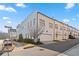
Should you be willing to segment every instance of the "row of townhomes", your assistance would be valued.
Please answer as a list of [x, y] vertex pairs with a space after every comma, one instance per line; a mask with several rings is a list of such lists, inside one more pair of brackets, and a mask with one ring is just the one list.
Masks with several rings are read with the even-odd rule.
[[17, 35], [16, 29], [11, 28], [7, 30], [9, 31], [8, 32], [9, 38], [13, 40], [17, 38], [17, 37], [16, 33]]
[[17, 26], [17, 39], [18, 39], [20, 34], [22, 34], [23, 38], [29, 38], [34, 39], [35, 38], [39, 38], [41, 42], [43, 42], [57, 40], [69, 39], [69, 35], [71, 35], [76, 38], [78, 38], [79, 36], [79, 30], [78, 30], [75, 28], [66, 24], [55, 19], [49, 17], [39, 12], [34, 12], [36, 13], [33, 13], [27, 16], [27, 18]]

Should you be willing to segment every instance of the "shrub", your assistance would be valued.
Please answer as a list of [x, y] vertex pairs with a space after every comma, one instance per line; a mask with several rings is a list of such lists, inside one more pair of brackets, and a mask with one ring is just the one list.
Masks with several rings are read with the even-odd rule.
[[39, 45], [39, 44], [43, 44], [44, 43], [40, 42], [40, 40], [39, 38], [37, 43], [34, 42], [34, 39], [31, 39], [27, 38], [23, 39], [22, 36], [16, 41], [20, 42], [29, 43]]
[[33, 39], [25, 38], [27, 39], [23, 39], [23, 42], [27, 43], [31, 43], [34, 44], [34, 40]]
[[21, 42], [23, 41], [23, 37], [22, 34], [19, 34], [19, 39], [16, 41]]
[[39, 38], [38, 41], [35, 43], [34, 44], [38, 45], [43, 44], [40, 40]]

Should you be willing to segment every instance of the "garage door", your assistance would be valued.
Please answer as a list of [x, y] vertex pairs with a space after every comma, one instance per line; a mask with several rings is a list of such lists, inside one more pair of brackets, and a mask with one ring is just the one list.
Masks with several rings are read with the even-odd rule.
[[48, 42], [53, 41], [52, 35], [41, 35], [40, 37], [40, 41], [43, 42]]

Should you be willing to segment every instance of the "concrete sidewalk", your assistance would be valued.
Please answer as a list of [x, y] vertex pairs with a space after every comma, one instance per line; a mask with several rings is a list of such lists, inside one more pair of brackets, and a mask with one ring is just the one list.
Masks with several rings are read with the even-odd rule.
[[59, 56], [79, 56], [79, 44], [75, 46], [64, 52], [58, 55]]
[[0, 52], [2, 50], [2, 46], [3, 40], [0, 40]]
[[[47, 56], [51, 56], [59, 54], [59, 52], [54, 51], [47, 49], [36, 46], [35, 47], [26, 49], [23, 49], [23, 47], [15, 48], [11, 53], [10, 51], [9, 56]], [[2, 56], [8, 56], [8, 55], [9, 54], [6, 53], [2, 54]]]

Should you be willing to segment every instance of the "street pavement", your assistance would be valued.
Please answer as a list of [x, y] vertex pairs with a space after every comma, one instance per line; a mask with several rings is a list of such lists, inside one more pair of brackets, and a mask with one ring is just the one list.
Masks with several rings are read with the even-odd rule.
[[[55, 42], [51, 43], [53, 42], [51, 42], [41, 45], [30, 48], [26, 49], [23, 49], [23, 46], [17, 47], [11, 52], [9, 54], [11, 56], [68, 56], [69, 55], [70, 56], [75, 55], [79, 55], [79, 50], [78, 52], [79, 46], [79, 45], [76, 44], [79, 44], [79, 39], [70, 39], [68, 40], [61, 41]], [[9, 55], [7, 53], [3, 53], [2, 56], [6, 56]], [[74, 48], [78, 48], [76, 49], [74, 49], [73, 46], [76, 46], [74, 45], [78, 45]], [[73, 48], [73, 49], [72, 50], [72, 48]], [[69, 49], [70, 49], [70, 50], [69, 51]]]
[[[35, 47], [26, 49], [23, 49], [23, 47], [16, 48], [11, 52], [9, 52], [9, 56], [52, 56], [59, 53], [59, 52], [54, 51], [47, 49], [36, 46]], [[2, 54], [2, 56], [8, 56], [8, 55], [7, 51], [6, 53]]]
[[79, 39], [69, 39], [62, 41], [58, 41], [55, 43], [53, 42], [48, 44], [42, 45], [39, 46], [50, 50], [56, 51], [60, 53], [61, 53], [71, 48], [79, 43]]
[[75, 46], [64, 52], [58, 55], [59, 56], [79, 56], [79, 44]]

